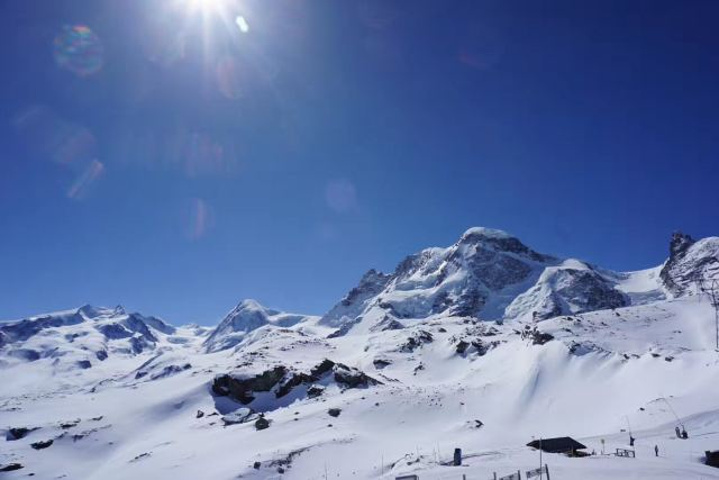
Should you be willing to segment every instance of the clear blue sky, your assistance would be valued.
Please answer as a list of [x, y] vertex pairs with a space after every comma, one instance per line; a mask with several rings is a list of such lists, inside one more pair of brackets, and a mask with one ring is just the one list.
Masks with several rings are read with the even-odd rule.
[[[678, 228], [698, 237], [719, 234], [719, 130], [719, 1], [643, 0], [550, 1], [476, 0], [328, 0], [226, 1], [220, 13], [200, 0], [12, 1], [0, 2], [0, 316], [7, 319], [84, 304], [121, 305], [177, 323], [214, 323], [241, 299], [249, 297], [284, 310], [321, 314], [343, 296], [369, 267], [390, 270], [406, 255], [428, 246], [452, 244], [468, 226], [486, 226], [508, 230], [539, 251], [585, 259], [609, 268], [628, 270], [658, 265], [666, 258], [670, 233]], [[242, 15], [246, 33], [235, 22]]]

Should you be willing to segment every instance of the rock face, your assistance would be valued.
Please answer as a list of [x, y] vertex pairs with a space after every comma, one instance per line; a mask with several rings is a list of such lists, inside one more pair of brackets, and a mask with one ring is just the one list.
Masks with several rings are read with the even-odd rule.
[[[260, 393], [271, 392], [276, 399], [280, 399], [301, 388], [304, 394], [308, 396], [319, 396], [325, 388], [314, 385], [316, 383], [326, 384], [333, 382], [342, 388], [364, 388], [381, 383], [363, 372], [333, 361], [326, 359], [314, 367], [308, 372], [301, 372], [282, 365], [278, 365], [255, 374], [249, 374], [241, 371], [217, 375], [212, 382], [212, 390], [215, 395], [229, 397], [245, 405], [252, 405]], [[310, 389], [315, 393], [310, 395]]]
[[264, 307], [255, 300], [248, 299], [243, 301], [231, 311], [227, 315], [218, 325], [204, 343], [205, 348], [208, 353], [216, 352], [234, 347], [243, 341], [249, 333], [267, 325], [272, 325], [282, 327], [290, 327], [310, 317], [302, 315], [281, 312]]
[[371, 269], [361, 278], [358, 286], [349, 291], [347, 295], [326, 314], [322, 318], [320, 322], [325, 325], [333, 327], [340, 327], [346, 323], [354, 321], [362, 312], [386, 286], [388, 282], [392, 279], [392, 275], [385, 274]]
[[670, 244], [670, 256], [661, 271], [660, 277], [666, 289], [675, 297], [697, 292], [700, 288], [700, 284], [703, 280], [708, 288], [712, 279], [719, 279], [719, 237], [710, 237], [697, 241], [688, 235], [678, 232], [673, 234]]

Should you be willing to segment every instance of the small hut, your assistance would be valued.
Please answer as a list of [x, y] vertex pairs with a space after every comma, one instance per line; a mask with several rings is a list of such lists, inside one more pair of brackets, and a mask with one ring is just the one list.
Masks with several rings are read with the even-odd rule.
[[706, 451], [705, 454], [706, 460], [705, 458], [705, 463], [706, 465], [719, 468], [719, 450], [717, 451]]
[[539, 440], [535, 440], [527, 444], [527, 446], [550, 453], [563, 453], [572, 456], [580, 456], [587, 453], [577, 451], [588, 448], [586, 446], [573, 439], [570, 437], [558, 437], [554, 438], [548, 438]]

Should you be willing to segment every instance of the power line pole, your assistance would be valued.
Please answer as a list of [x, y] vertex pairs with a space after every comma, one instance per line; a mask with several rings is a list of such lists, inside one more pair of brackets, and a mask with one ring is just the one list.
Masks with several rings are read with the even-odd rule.
[[716, 338], [715, 349], [719, 352], [719, 281], [716, 279], [709, 279], [699, 278], [699, 286], [702, 293], [706, 293], [715, 312], [715, 326]]

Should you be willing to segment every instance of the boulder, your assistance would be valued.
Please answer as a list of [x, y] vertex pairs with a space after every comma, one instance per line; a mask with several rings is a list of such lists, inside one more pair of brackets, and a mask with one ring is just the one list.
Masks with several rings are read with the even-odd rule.
[[6, 434], [6, 441], [12, 441], [21, 439], [25, 437], [30, 433], [34, 431], [39, 429], [39, 427], [32, 428], [28, 427], [15, 427], [9, 429]]
[[50, 447], [54, 442], [54, 440], [50, 439], [45, 441], [40, 441], [32, 443], [31, 446], [33, 449], [38, 450], [44, 449]]
[[312, 385], [307, 389], [307, 394], [308, 398], [316, 398], [320, 396], [324, 393], [325, 389], [325, 388], [319, 385]]
[[252, 402], [255, 398], [252, 392], [268, 392], [282, 380], [287, 372], [287, 369], [283, 366], [277, 366], [272, 369], [255, 376], [243, 376], [228, 374], [224, 374], [216, 376], [213, 382], [212, 387], [213, 392], [219, 396], [229, 396], [246, 405]]
[[255, 422], [256, 423], [254, 425], [257, 431], [266, 429], [270, 427], [270, 421], [266, 418], [264, 416], [260, 416]]

